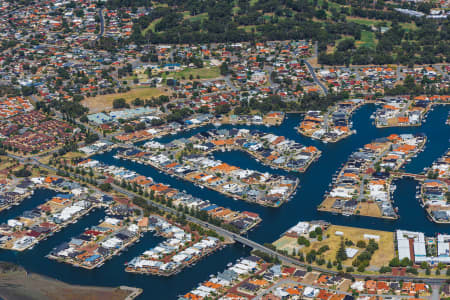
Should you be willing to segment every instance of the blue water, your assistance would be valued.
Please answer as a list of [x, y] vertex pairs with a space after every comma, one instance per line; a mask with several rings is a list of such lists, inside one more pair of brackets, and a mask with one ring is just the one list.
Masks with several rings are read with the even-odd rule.
[[36, 189], [33, 195], [24, 199], [20, 205], [11, 207], [9, 210], [4, 211], [0, 213], [0, 224], [6, 221], [9, 219], [14, 218], [20, 215], [27, 210], [31, 210], [44, 203], [58, 193], [54, 191], [46, 189]]
[[[418, 173], [447, 151], [449, 146], [450, 128], [444, 124], [450, 108], [443, 106], [436, 107], [429, 115], [422, 127], [376, 129], [369, 117], [376, 108], [372, 105], [367, 105], [360, 108], [352, 117], [353, 125], [357, 133], [335, 144], [325, 144], [299, 135], [294, 128], [301, 120], [301, 115], [290, 115], [280, 127], [251, 126], [221, 126], [225, 128], [256, 128], [279, 135], [283, 135], [305, 145], [313, 145], [322, 150], [322, 157], [303, 174], [290, 173], [300, 178], [300, 187], [291, 201], [278, 208], [267, 208], [226, 197], [214, 191], [199, 188], [187, 182], [160, 173], [151, 167], [124, 160], [113, 159], [114, 151], [93, 157], [108, 164], [123, 166], [144, 175], [152, 177], [155, 181], [165, 183], [212, 202], [239, 211], [248, 210], [260, 214], [263, 220], [259, 226], [248, 233], [248, 237], [262, 243], [271, 242], [277, 238], [286, 230], [301, 220], [314, 220], [321, 219], [337, 224], [393, 231], [397, 228], [422, 231], [431, 236], [437, 232], [449, 232], [450, 226], [433, 224], [426, 218], [426, 214], [415, 198], [416, 182], [410, 179], [396, 180], [397, 189], [394, 194], [394, 205], [399, 207], [400, 219], [393, 221], [354, 216], [350, 217], [338, 216], [316, 210], [324, 195], [332, 178], [353, 151], [376, 138], [387, 136], [393, 133], [425, 133], [428, 138], [425, 150], [404, 167], [405, 171]], [[107, 262], [100, 269], [84, 270], [49, 260], [44, 257], [54, 247], [83, 231], [86, 227], [96, 224], [103, 216], [103, 211], [97, 210], [30, 250], [23, 253], [17, 253], [5, 251], [0, 252], [0, 260], [8, 260], [24, 266], [27, 270], [53, 277], [70, 283], [108, 286], [129, 285], [145, 289], [141, 299], [173, 299], [195, 287], [199, 282], [207, 279], [209, 275], [225, 269], [226, 264], [241, 256], [248, 254], [249, 249], [239, 245], [230, 246], [202, 260], [195, 266], [184, 270], [178, 275], [168, 278], [131, 274], [125, 273], [123, 264], [160, 242], [161, 238], [148, 233], [136, 244], [129, 248], [127, 252]], [[243, 168], [248, 168], [280, 174], [289, 174], [282, 170], [274, 170], [259, 163], [243, 152], [235, 151], [214, 154], [216, 158]], [[177, 138], [191, 136], [196, 133], [214, 127], [207, 126], [164, 138], [158, 140], [165, 143]], [[31, 199], [25, 200], [24, 204], [33, 207], [39, 204], [40, 194], [36, 193]], [[9, 217], [20, 214], [20, 206], [8, 211]], [[6, 220], [5, 214], [0, 214], [0, 221]]]

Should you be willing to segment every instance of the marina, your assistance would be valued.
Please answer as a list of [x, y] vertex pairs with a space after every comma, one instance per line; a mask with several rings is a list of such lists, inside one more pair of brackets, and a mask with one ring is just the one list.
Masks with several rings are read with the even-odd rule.
[[[151, 152], [132, 149], [119, 152], [119, 158], [126, 159], [138, 163], [142, 163], [153, 167], [158, 170], [192, 183], [195, 185], [199, 185], [218, 192], [234, 199], [238, 199], [268, 207], [278, 207], [288, 200], [295, 191], [299, 183], [299, 179], [292, 176], [274, 175], [268, 172], [263, 173], [250, 169], [243, 169], [237, 166], [228, 164], [214, 158], [200, 153], [196, 153], [193, 145], [188, 153], [184, 153], [185, 149], [182, 147], [177, 151], [159, 152], [155, 155]], [[166, 147], [171, 150], [174, 147]]]
[[[263, 222], [248, 234], [249, 238], [263, 243], [276, 240], [280, 234], [297, 223], [299, 219], [310, 220], [326, 220], [334, 224], [393, 231], [399, 228], [424, 232], [429, 235], [446, 231], [445, 225], [435, 224], [429, 221], [426, 213], [415, 198], [417, 182], [410, 178], [396, 179], [392, 182], [397, 187], [393, 194], [394, 205], [399, 208], [400, 219], [394, 220], [385, 220], [352, 215], [347, 217], [317, 211], [316, 207], [321, 200], [335, 172], [339, 170], [352, 152], [378, 137], [386, 137], [393, 133], [422, 133], [427, 136], [426, 149], [404, 166], [405, 172], [420, 173], [445, 153], [448, 148], [448, 143], [441, 143], [450, 139], [450, 132], [447, 127], [440, 131], [434, 130], [448, 118], [448, 106], [436, 106], [421, 127], [377, 129], [366, 121], [374, 111], [374, 106], [367, 105], [362, 107], [352, 115], [353, 126], [357, 133], [337, 143], [324, 144], [298, 135], [287, 128], [293, 128], [302, 120], [300, 115], [290, 115], [280, 127], [264, 129], [277, 135], [283, 135], [304, 145], [313, 145], [322, 151], [322, 156], [306, 173], [297, 175], [302, 183], [291, 200], [276, 210], [262, 207], [241, 201], [235, 201], [216, 192], [206, 189], [202, 189], [159, 172], [148, 166], [125, 160], [115, 160], [116, 150], [92, 157], [103, 162], [122, 166], [186, 192], [199, 196], [204, 199], [214, 199], [215, 204], [241, 211], [252, 211], [259, 214]], [[82, 232], [85, 228], [98, 223], [103, 213], [97, 209], [77, 223], [63, 229], [44, 242], [39, 243], [32, 249], [16, 255], [10, 251], [1, 251], [0, 259], [19, 263], [31, 271], [50, 276], [55, 276], [70, 283], [81, 284], [88, 284], [94, 280], [99, 284], [107, 286], [116, 286], [122, 284], [144, 288], [143, 299], [151, 295], [164, 298], [175, 298], [183, 291], [189, 291], [200, 282], [208, 279], [209, 275], [224, 269], [227, 263], [248, 254], [249, 248], [245, 248], [238, 244], [231, 245], [200, 260], [191, 268], [186, 268], [176, 276], [167, 277], [151, 276], [138, 276], [122, 271], [124, 264], [160, 242], [162, 238], [147, 234], [120, 256], [115, 256], [100, 268], [86, 270], [59, 263], [44, 258], [53, 248]], [[234, 152], [218, 152], [213, 155], [230, 164], [238, 165], [264, 172], [265, 170], [281, 174], [289, 174], [281, 170], [273, 170], [257, 162], [244, 153]], [[34, 196], [43, 197], [36, 191], [30, 200], [25, 200], [21, 206], [16, 206], [0, 214], [0, 218], [4, 223], [2, 216], [15, 210], [28, 203], [35, 203]], [[166, 140], [189, 136], [204, 130], [194, 129], [193, 131], [172, 136]], [[170, 291], [163, 287], [163, 283], [178, 287]], [[236, 126], [223, 125], [224, 128], [232, 128]], [[148, 286], [152, 286], [151, 291], [145, 290]]]
[[147, 231], [146, 224], [139, 226], [143, 219], [137, 220], [137, 217], [131, 217], [131, 221], [127, 216], [108, 216], [98, 224], [84, 231], [81, 235], [74, 237], [68, 242], [62, 244], [53, 249], [47, 257], [56, 261], [87, 269], [100, 268], [108, 260], [124, 251], [132, 244], [139, 241], [140, 235]]
[[200, 232], [190, 225], [182, 227], [157, 216], [151, 216], [148, 220], [150, 230], [166, 239], [155, 247], [148, 250], [139, 256], [134, 258], [126, 264], [125, 272], [149, 275], [168, 276], [173, 276], [179, 273], [186, 267], [192, 267], [203, 258], [220, 249], [225, 245], [219, 238], [208, 236]]

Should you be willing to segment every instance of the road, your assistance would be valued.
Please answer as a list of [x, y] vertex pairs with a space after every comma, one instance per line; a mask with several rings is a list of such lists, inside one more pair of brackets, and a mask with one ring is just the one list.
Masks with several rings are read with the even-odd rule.
[[224, 75], [224, 79], [226, 83], [233, 92], [237, 92], [240, 90], [238, 89], [237, 89], [231, 81], [231, 76], [229, 75], [225, 76]]
[[104, 34], [104, 23], [103, 8], [101, 8], [99, 9], [100, 25], [100, 32], [97, 38], [97, 39], [103, 36]]
[[440, 298], [440, 286], [438, 285], [433, 285], [432, 288], [432, 294], [430, 298], [432, 300], [439, 300]]
[[[313, 78], [315, 83], [322, 89], [325, 95], [329, 94], [328, 93], [328, 90], [318, 79], [315, 72], [313, 67], [311, 65], [307, 60], [304, 60], [305, 63], [309, 71]], [[317, 58], [318, 60], [318, 42], [315, 42], [314, 48], [313, 55], [310, 59]]]
[[272, 79], [273, 67], [271, 66], [265, 66], [264, 69], [267, 72], [268, 76], [268, 81], [270, 86], [273, 90], [274, 93], [278, 92], [279, 84], [275, 83]]
[[[307, 268], [310, 266], [292, 257], [283, 255], [256, 242], [240, 235], [229, 231], [220, 227], [210, 224], [189, 215], [186, 215], [186, 219], [191, 222], [213, 230], [224, 237], [256, 250], [258, 250], [277, 258], [284, 264], [292, 265], [303, 268]], [[445, 282], [445, 279], [427, 278], [404, 276], [380, 275], [371, 275], [371, 279], [398, 280], [405, 280], [409, 281], [416, 280], [421, 280], [426, 283], [439, 285]], [[147, 199], [148, 204], [168, 213], [177, 214], [177, 210]], [[121, 193], [131, 198], [138, 197], [142, 197], [137, 194], [114, 184], [112, 184], [112, 188], [117, 192]], [[312, 270], [325, 273], [338, 274], [339, 272], [315, 266], [311, 266]], [[363, 280], [369, 276], [363, 275], [351, 274], [356, 278]]]
[[314, 69], [309, 62], [305, 60], [305, 63], [309, 71], [313, 78], [315, 83], [322, 89], [324, 94], [326, 95], [328, 94], [328, 90], [327, 89], [318, 79], [315, 73]]

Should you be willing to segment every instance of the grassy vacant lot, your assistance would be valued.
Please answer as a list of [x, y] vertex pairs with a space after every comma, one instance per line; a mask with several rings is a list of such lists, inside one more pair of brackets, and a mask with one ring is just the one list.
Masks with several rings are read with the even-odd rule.
[[376, 203], [362, 202], [358, 204], [357, 208], [360, 212], [359, 214], [364, 216], [377, 217], [381, 218], [383, 216], [379, 207]]
[[84, 106], [88, 107], [91, 113], [95, 113], [103, 111], [110, 111], [113, 107], [113, 100], [119, 98], [124, 98], [128, 103], [136, 98], [147, 99], [153, 97], [157, 97], [161, 95], [168, 95], [165, 91], [159, 88], [147, 88], [132, 88], [129, 92], [103, 95], [99, 95], [95, 97], [90, 97], [83, 100], [82, 103]]
[[[388, 265], [389, 261], [395, 256], [394, 239], [394, 233], [385, 231], [372, 230], [361, 228], [341, 226], [332, 225], [324, 233], [324, 237], [323, 241], [313, 241], [309, 247], [304, 247], [300, 248], [295, 238], [287, 237], [285, 236], [273, 243], [279, 250], [286, 250], [290, 253], [292, 253], [292, 249], [300, 250], [305, 254], [312, 250], [316, 250], [325, 245], [327, 245], [331, 248], [323, 254], [326, 261], [330, 260], [334, 261], [341, 242], [341, 237], [336, 235], [336, 231], [340, 231], [344, 233], [343, 238], [350, 240], [355, 244], [352, 248], [356, 248], [356, 243], [360, 240], [364, 240], [367, 244], [368, 240], [364, 238], [364, 234], [379, 235], [381, 239], [378, 241], [379, 249], [372, 255], [371, 266], [379, 267]], [[348, 259], [342, 263], [347, 266], [351, 265], [352, 259]], [[354, 260], [363, 251], [362, 249], [355, 255]]]
[[198, 75], [201, 79], [211, 79], [221, 77], [219, 67], [205, 67], [203, 68], [187, 68], [179, 72], [170, 72], [169, 74], [165, 75], [167, 79], [168, 78], [174, 78], [179, 80], [183, 79], [183, 76], [187, 81], [190, 77], [191, 74], [195, 80], [196, 80]]

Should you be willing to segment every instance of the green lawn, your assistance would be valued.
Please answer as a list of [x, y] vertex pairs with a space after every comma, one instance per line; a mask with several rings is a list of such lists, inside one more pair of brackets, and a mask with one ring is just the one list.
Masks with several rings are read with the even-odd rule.
[[196, 21], [200, 20], [200, 21], [208, 18], [208, 13], [204, 13], [193, 16], [190, 15], [190, 12], [186, 11], [187, 12], [183, 12], [183, 18], [192, 21]]
[[356, 45], [359, 47], [364, 45], [369, 47], [374, 48], [376, 44], [375, 34], [373, 32], [364, 30], [361, 34], [361, 40], [357, 41], [356, 40]]
[[150, 30], [154, 32], [155, 31], [155, 27], [157, 23], [161, 20], [161, 18], [157, 18], [159, 19], [155, 19], [152, 23], [150, 23], [148, 27], [143, 30], [142, 33], [144, 35]]
[[346, 18], [347, 22], [352, 22], [363, 25], [371, 26], [376, 24], [380, 21], [379, 20], [369, 19], [358, 18], [352, 17], [348, 17]]
[[245, 26], [239, 26], [238, 29], [243, 29], [247, 32], [251, 32], [253, 28], [254, 29], [255, 28], [256, 30], [257, 26], [258, 25], [249, 25]]
[[219, 67], [204, 67], [204, 68], [197, 69], [199, 68], [194, 69], [190, 68], [187, 68], [179, 72], [172, 72], [168, 74], [163, 76], [169, 78], [169, 77], [174, 78], [179, 80], [183, 79], [183, 76], [187, 81], [190, 77], [191, 74], [195, 80], [196, 79], [198, 75], [201, 79], [208, 79], [217, 78], [221, 76]]
[[412, 30], [416, 30], [417, 28], [416, 24], [414, 23], [399, 23], [401, 27], [407, 31]]
[[[371, 26], [375, 26], [378, 24], [385, 23], [387, 27], [391, 27], [392, 23], [391, 21], [385, 21], [373, 19], [360, 18], [356, 17], [348, 17], [346, 18], [347, 22], [352, 22], [363, 25]], [[416, 30], [417, 28], [416, 24], [412, 22], [413, 23], [399, 23], [401, 27], [407, 31], [412, 30]]]

